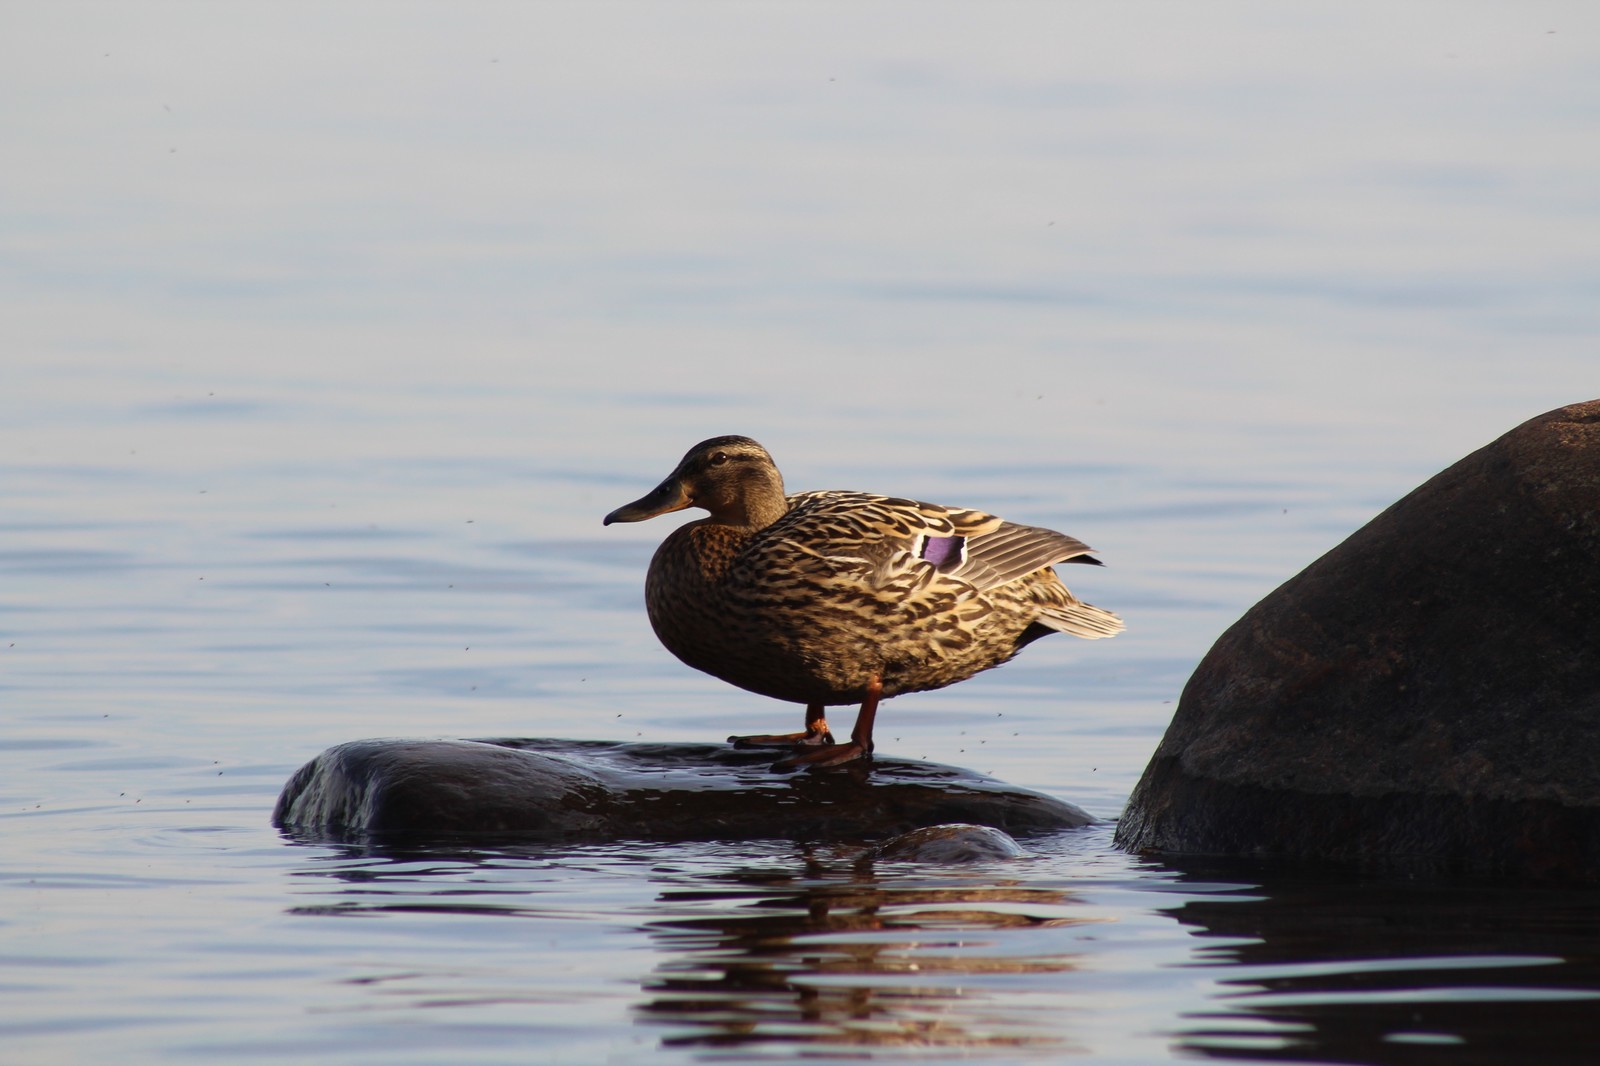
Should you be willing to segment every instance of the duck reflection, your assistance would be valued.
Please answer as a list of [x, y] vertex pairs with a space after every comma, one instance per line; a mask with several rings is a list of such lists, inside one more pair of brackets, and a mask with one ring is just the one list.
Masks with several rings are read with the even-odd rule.
[[[924, 1047], [1011, 1061], [1085, 1050], [1064, 1033], [1072, 997], [1060, 993], [1061, 982], [1076, 979], [1095, 926], [1108, 921], [1057, 882], [1041, 881], [1027, 859], [1012, 867], [983, 857], [951, 865], [907, 860], [852, 848], [750, 851], [737, 867], [690, 848], [678, 863], [659, 854], [645, 897], [633, 899], [641, 868], [636, 852], [458, 848], [436, 845], [347, 847], [322, 857], [299, 876], [337, 882], [339, 888], [291, 908], [296, 915], [352, 916], [395, 915], [515, 917], [546, 924], [541, 936], [570, 937], [572, 952], [594, 951], [593, 923], [618, 921], [645, 934], [656, 950], [654, 966], [640, 980], [642, 995], [630, 1007], [636, 1024], [660, 1030], [662, 1046], [713, 1051], [761, 1049], [773, 1055], [869, 1054], [873, 1048]], [[511, 965], [517, 981], [430, 974], [427, 996], [420, 996], [415, 966], [379, 978], [402, 982], [419, 1004], [546, 1002], [537, 979]], [[599, 875], [607, 868], [622, 875], [612, 881]]]
[[646, 925], [665, 958], [643, 984], [646, 1000], [637, 1010], [641, 1023], [671, 1027], [665, 1046], [720, 1048], [771, 1044], [867, 1047], [905, 1045], [973, 1049], [1072, 1051], [1060, 1034], [1060, 1017], [1033, 1019], [1005, 995], [1009, 979], [1071, 971], [1076, 962], [1046, 930], [1084, 923], [1068, 910], [1074, 902], [1066, 892], [985, 878], [877, 879], [869, 862], [840, 873], [815, 864], [800, 874], [765, 872], [727, 875], [722, 891], [699, 888], [667, 889], [658, 900], [669, 916]]

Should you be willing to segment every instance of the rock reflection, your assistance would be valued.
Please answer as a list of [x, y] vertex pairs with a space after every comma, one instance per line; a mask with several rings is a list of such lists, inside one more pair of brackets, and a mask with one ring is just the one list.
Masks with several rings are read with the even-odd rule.
[[1188, 1015], [1175, 1038], [1181, 1052], [1231, 1060], [1392, 1064], [1423, 1063], [1592, 1062], [1600, 1023], [1600, 893], [1463, 884], [1274, 876], [1239, 899], [1194, 899], [1169, 912], [1197, 935], [1217, 942], [1199, 953], [1202, 967], [1215, 967], [1219, 987], [1206, 1012]]
[[1075, 970], [1075, 961], [1056, 938], [1027, 934], [1089, 920], [1071, 915], [1069, 893], [990, 879], [964, 881], [952, 874], [935, 879], [880, 881], [865, 863], [842, 875], [815, 868], [803, 874], [757, 873], [728, 876], [725, 891], [691, 888], [663, 891], [659, 902], [672, 916], [648, 923], [647, 930], [666, 957], [643, 986], [646, 997], [637, 1014], [643, 1024], [669, 1026], [665, 1046], [719, 1048], [773, 1045], [849, 1048], [916, 1046], [1056, 1054], [1079, 1050], [1061, 1036], [1061, 1015], [1054, 1011], [1032, 1017], [1028, 1003], [1006, 993], [1038, 976]]

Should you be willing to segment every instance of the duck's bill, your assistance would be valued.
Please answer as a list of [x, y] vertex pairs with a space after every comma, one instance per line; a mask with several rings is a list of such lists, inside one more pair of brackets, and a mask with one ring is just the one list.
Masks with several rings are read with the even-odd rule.
[[663, 514], [683, 509], [691, 505], [692, 501], [678, 480], [669, 480], [642, 498], [612, 511], [603, 519], [603, 526], [619, 522], [638, 522]]

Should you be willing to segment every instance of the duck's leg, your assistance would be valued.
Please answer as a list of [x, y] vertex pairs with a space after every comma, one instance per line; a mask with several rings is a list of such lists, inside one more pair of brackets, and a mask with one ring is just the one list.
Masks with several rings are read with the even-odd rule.
[[869, 680], [866, 696], [859, 711], [848, 742], [794, 755], [779, 761], [772, 769], [778, 770], [811, 769], [835, 766], [859, 759], [869, 758], [873, 748], [872, 734], [877, 708], [882, 696], [882, 678], [875, 675]]
[[730, 736], [727, 741], [736, 748], [769, 747], [797, 747], [808, 748], [832, 746], [835, 742], [825, 717], [825, 707], [821, 704], [809, 704], [806, 709], [805, 732], [773, 735]]

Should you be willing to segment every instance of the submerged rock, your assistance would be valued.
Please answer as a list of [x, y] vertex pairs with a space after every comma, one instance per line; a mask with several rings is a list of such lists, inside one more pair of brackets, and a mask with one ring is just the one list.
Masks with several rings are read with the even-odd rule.
[[869, 858], [940, 864], [957, 864], [1021, 858], [1026, 854], [1020, 845], [1008, 834], [988, 826], [955, 823], [930, 826], [904, 833], [872, 849]]
[[273, 817], [274, 824], [301, 840], [339, 842], [474, 836], [566, 841], [759, 839], [782, 838], [822, 842], [877, 840], [944, 823], [972, 823], [1020, 834], [1084, 826], [1094, 819], [1071, 804], [953, 767], [884, 757], [822, 773], [781, 774], [771, 771], [772, 754], [714, 745], [640, 744], [562, 740], [358, 740], [328, 749], [296, 772], [282, 790]]
[[1219, 639], [1189, 680], [1167, 733], [1132, 796], [1115, 838], [1127, 849], [1158, 854], [1276, 855], [1335, 860], [1427, 859], [1484, 872], [1600, 877], [1600, 400], [1536, 417], [1426, 482], [1258, 604]]

